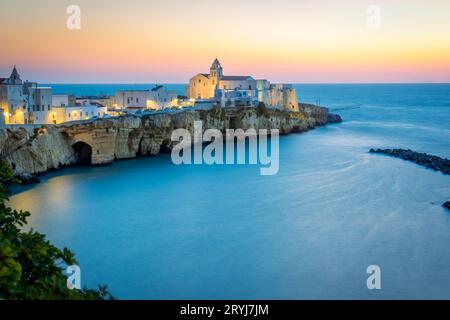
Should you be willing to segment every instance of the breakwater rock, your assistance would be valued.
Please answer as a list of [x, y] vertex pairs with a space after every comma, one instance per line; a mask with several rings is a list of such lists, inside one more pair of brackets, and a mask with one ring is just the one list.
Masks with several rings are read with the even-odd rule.
[[203, 121], [203, 130], [212, 129], [220, 129], [223, 133], [227, 129], [279, 129], [281, 134], [287, 134], [297, 132], [303, 132], [334, 121], [338, 117], [329, 115], [328, 109], [311, 105], [301, 104], [299, 112], [295, 113], [278, 110], [262, 108], [217, 108], [209, 110], [189, 110], [166, 113], [149, 114], [137, 116], [130, 115], [112, 118], [106, 118], [54, 125], [30, 126], [13, 126], [0, 129], [0, 157], [5, 159], [16, 175], [26, 181], [34, 181], [35, 176], [46, 171], [79, 164], [94, 165], [108, 164], [117, 159], [124, 159], [154, 155], [172, 150], [171, 135], [174, 129], [184, 128], [193, 133], [194, 121]]
[[443, 206], [445, 208], [449, 210], [450, 210], [450, 201], [448, 201], [444, 203]]
[[450, 174], [450, 160], [436, 156], [422, 153], [415, 152], [411, 150], [399, 149], [371, 149], [370, 152], [373, 153], [384, 154], [405, 160], [413, 162], [417, 164], [436, 171], [440, 171], [445, 174]]
[[329, 113], [328, 116], [327, 123], [338, 123], [342, 122], [342, 119], [340, 115], [336, 114]]

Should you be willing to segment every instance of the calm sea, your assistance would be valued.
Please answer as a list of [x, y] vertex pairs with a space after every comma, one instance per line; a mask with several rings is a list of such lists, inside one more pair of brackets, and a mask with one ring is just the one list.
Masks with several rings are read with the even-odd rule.
[[[260, 176], [258, 166], [174, 166], [168, 155], [118, 162], [106, 167], [67, 169], [45, 175], [40, 184], [18, 189], [11, 199], [13, 207], [31, 210], [30, 225], [59, 246], [68, 246], [76, 252], [82, 271], [82, 285], [108, 284], [110, 291], [119, 298], [178, 299], [328, 299], [332, 298], [349, 299], [450, 298], [450, 213], [440, 206], [450, 198], [450, 177], [398, 159], [367, 153], [371, 147], [393, 147], [406, 148], [450, 158], [450, 85], [297, 85], [300, 100], [324, 105], [341, 114], [345, 121], [303, 134], [295, 134], [280, 138], [280, 170], [277, 176]], [[55, 92], [82, 94], [113, 94], [117, 88], [146, 88], [140, 85], [53, 85]], [[366, 286], [368, 265], [380, 265], [382, 277], [382, 290], [369, 291]], [[176, 89], [183, 93], [183, 85], [170, 85]]]

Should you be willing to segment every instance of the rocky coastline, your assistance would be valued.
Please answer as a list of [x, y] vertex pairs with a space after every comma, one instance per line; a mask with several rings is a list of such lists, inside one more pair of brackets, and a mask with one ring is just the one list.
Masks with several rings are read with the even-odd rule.
[[88, 165], [102, 165], [109, 164], [116, 160], [133, 158], [141, 156], [151, 156], [170, 151], [173, 145], [170, 138], [173, 130], [183, 128], [193, 132], [194, 121], [203, 121], [203, 130], [212, 129], [218, 129], [225, 133], [226, 129], [279, 129], [281, 135], [304, 132], [319, 126], [342, 121], [339, 115], [329, 114], [328, 109], [308, 104], [300, 104], [300, 112], [293, 112], [264, 108], [216, 108], [209, 110], [191, 110], [169, 113], [146, 114], [138, 116], [130, 115], [54, 125], [8, 127], [0, 129], [0, 157], [6, 161], [18, 178], [25, 182], [33, 183], [38, 181], [38, 176], [43, 173], [65, 167], [83, 164]]

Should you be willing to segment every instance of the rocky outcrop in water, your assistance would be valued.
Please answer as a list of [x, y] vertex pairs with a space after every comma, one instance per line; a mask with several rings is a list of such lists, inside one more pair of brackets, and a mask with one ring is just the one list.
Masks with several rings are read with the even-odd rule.
[[194, 121], [202, 120], [203, 130], [212, 129], [220, 129], [223, 133], [227, 129], [279, 129], [281, 134], [287, 134], [295, 132], [303, 132], [330, 122], [336, 122], [337, 116], [330, 116], [327, 109], [309, 105], [301, 105], [301, 112], [293, 113], [279, 110], [254, 108], [238, 108], [203, 110], [190, 110], [181, 112], [153, 114], [138, 116], [126, 116], [57, 125], [44, 125], [40, 127], [28, 126], [0, 129], [0, 156], [7, 161], [16, 175], [30, 181], [38, 174], [63, 167], [79, 164], [101, 165], [110, 163], [116, 159], [126, 159], [141, 156], [157, 155], [162, 152], [170, 151], [173, 145], [170, 138], [173, 130], [183, 128], [193, 132]]
[[370, 152], [373, 153], [384, 154], [405, 160], [413, 162], [417, 164], [436, 171], [440, 171], [445, 174], [450, 174], [450, 160], [436, 156], [430, 155], [425, 153], [421, 153], [415, 152], [411, 150], [399, 149], [371, 149]]
[[327, 123], [331, 123], [330, 124], [334, 123], [338, 123], [342, 122], [342, 119], [340, 115], [336, 114], [329, 113], [327, 119]]
[[443, 206], [445, 208], [449, 210], [450, 210], [450, 201], [448, 201], [444, 203]]

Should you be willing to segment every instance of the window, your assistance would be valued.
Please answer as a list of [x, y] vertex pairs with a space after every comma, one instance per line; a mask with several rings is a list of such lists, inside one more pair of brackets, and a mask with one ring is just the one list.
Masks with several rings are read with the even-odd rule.
[[87, 111], [85, 114], [87, 118], [88, 114], [89, 115]]
[[139, 98], [136, 98], [136, 103], [139, 103]]
[[49, 103], [48, 107], [48, 111], [50, 111], [51, 108]]
[[72, 117], [71, 116], [70, 112], [68, 115], [68, 118]]

